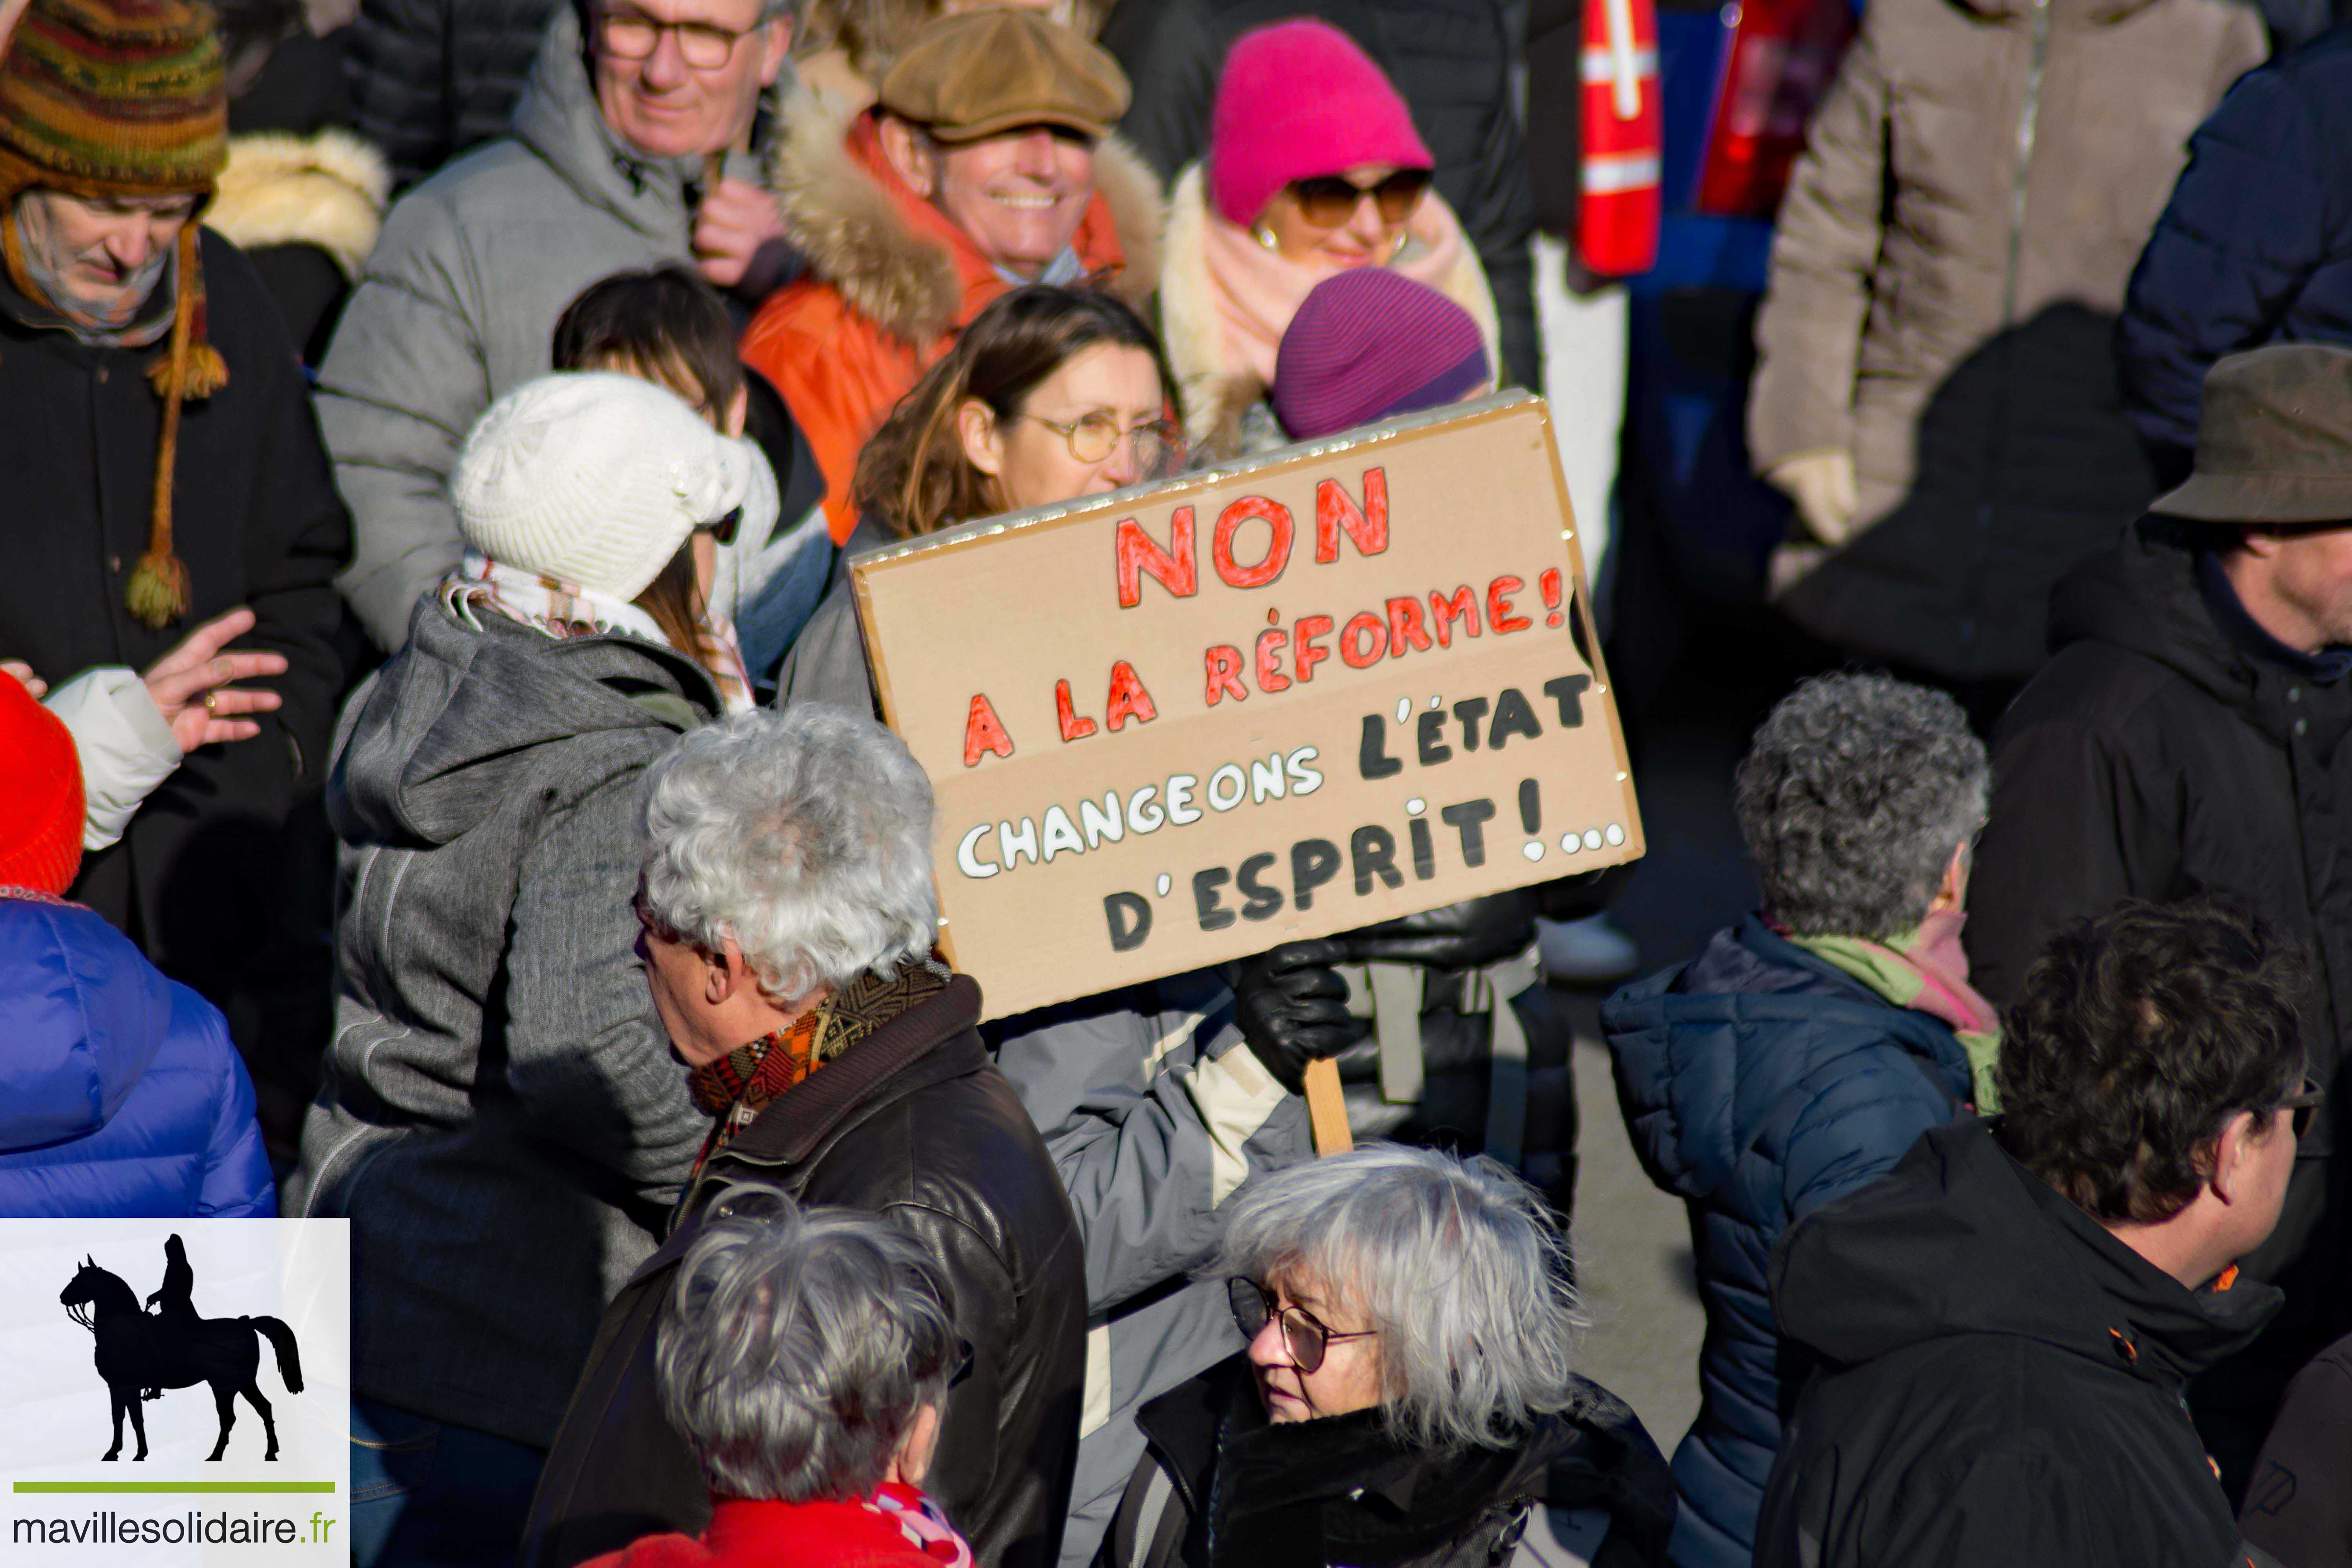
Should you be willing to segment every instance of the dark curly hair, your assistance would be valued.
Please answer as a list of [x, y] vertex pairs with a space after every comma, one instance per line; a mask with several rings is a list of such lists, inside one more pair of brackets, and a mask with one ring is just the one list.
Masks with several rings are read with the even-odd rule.
[[1737, 815], [1769, 911], [1796, 934], [1885, 938], [1909, 931], [1926, 918], [1956, 847], [1971, 839], [1985, 817], [1990, 768], [1985, 748], [1951, 696], [1878, 674], [1843, 673], [1808, 679], [1777, 705], [1759, 728], [1734, 776]]
[[2242, 1110], [2266, 1116], [2297, 1088], [2304, 1062], [2296, 1016], [2305, 983], [2305, 960], [2277, 932], [2235, 900], [2210, 896], [2168, 906], [2132, 900], [2059, 932], [2027, 973], [2021, 996], [2009, 1014], [1997, 1071], [2001, 1113], [1994, 1135], [2012, 1156], [2096, 1219], [2152, 1225], [2189, 1205], [2210, 1170], [2211, 1145], [2230, 1119]]

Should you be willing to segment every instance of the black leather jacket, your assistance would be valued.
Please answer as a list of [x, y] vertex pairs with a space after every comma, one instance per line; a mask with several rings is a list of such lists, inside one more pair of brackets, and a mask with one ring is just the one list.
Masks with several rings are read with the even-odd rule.
[[844, 1205], [879, 1213], [943, 1258], [955, 1288], [957, 1322], [972, 1359], [950, 1389], [928, 1486], [986, 1564], [1041, 1568], [1053, 1563], [1067, 1503], [1083, 1380], [1086, 1294], [1076, 1223], [1042, 1139], [975, 1033], [982, 998], [977, 983], [959, 974], [943, 992], [879, 1028], [782, 1096], [709, 1163], [688, 1194], [673, 1233], [610, 1305], [538, 1488], [521, 1560], [527, 1568], [564, 1568], [658, 1531], [698, 1532], [709, 1519], [709, 1496], [694, 1458], [663, 1416], [653, 1369], [656, 1324], [679, 1261], [712, 1197], [731, 1181], [758, 1180], [781, 1187], [805, 1204]]

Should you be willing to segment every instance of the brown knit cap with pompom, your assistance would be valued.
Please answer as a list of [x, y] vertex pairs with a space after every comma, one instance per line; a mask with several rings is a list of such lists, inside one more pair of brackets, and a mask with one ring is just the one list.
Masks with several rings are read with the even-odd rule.
[[[16, 286], [36, 300], [43, 299], [21, 263], [13, 202], [26, 189], [43, 188], [96, 199], [211, 194], [226, 155], [226, 99], [223, 62], [210, 8], [186, 0], [32, 0], [0, 59], [0, 203], [7, 205], [5, 259]], [[126, 603], [139, 621], [156, 629], [185, 614], [191, 602], [189, 573], [173, 549], [173, 490], [181, 402], [208, 396], [227, 382], [227, 366], [206, 338], [197, 223], [193, 216], [179, 234], [176, 258], [177, 292], [167, 347], [148, 373], [163, 404], [149, 542], [127, 585]]]

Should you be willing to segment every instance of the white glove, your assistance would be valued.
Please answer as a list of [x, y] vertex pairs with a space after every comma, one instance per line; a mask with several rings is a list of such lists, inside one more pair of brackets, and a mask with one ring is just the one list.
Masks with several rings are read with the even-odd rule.
[[1765, 472], [1766, 479], [1790, 498], [1807, 530], [1822, 543], [1834, 547], [1845, 543], [1851, 535], [1858, 504], [1855, 468], [1852, 453], [1838, 448], [1809, 452], [1785, 460]]

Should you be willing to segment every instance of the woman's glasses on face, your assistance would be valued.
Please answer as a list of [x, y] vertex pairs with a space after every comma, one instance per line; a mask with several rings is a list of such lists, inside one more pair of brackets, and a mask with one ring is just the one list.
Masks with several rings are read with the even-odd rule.
[[629, 7], [601, 8], [594, 14], [600, 47], [616, 58], [640, 61], [653, 56], [664, 32], [677, 37], [679, 56], [690, 68], [708, 70], [726, 66], [740, 39], [760, 28], [736, 30], [700, 21], [667, 22]]
[[1133, 438], [1134, 459], [1139, 479], [1148, 480], [1170, 477], [1182, 466], [1184, 445], [1180, 426], [1165, 419], [1122, 427], [1116, 416], [1106, 410], [1095, 410], [1066, 425], [1032, 414], [1023, 416], [1062, 436], [1072, 458], [1082, 464], [1098, 464], [1109, 459], [1124, 439]]
[[1399, 170], [1371, 186], [1362, 186], [1342, 176], [1318, 176], [1292, 181], [1289, 187], [1303, 219], [1314, 228], [1337, 229], [1349, 222], [1367, 195], [1375, 202], [1381, 222], [1391, 226], [1401, 224], [1412, 216], [1432, 182], [1429, 170]]
[[1255, 1280], [1239, 1276], [1229, 1281], [1229, 1299], [1236, 1323], [1246, 1341], [1255, 1341], [1269, 1321], [1279, 1316], [1286, 1349], [1297, 1369], [1303, 1373], [1313, 1373], [1322, 1366], [1329, 1343], [1373, 1336], [1375, 1331], [1333, 1332], [1297, 1306], [1277, 1309], [1274, 1297]]

